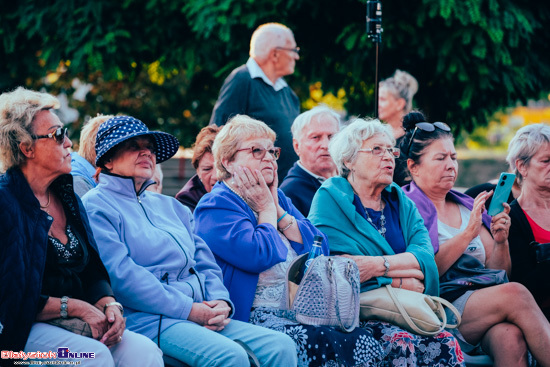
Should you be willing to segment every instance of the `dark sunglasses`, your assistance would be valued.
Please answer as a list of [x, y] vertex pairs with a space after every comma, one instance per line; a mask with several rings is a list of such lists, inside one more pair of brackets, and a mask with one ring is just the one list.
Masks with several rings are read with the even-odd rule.
[[446, 123], [442, 122], [436, 122], [432, 123], [426, 122], [420, 122], [416, 124], [415, 123], [415, 128], [412, 134], [407, 147], [407, 156], [410, 152], [410, 148], [414, 139], [416, 133], [418, 129], [428, 132], [433, 132], [437, 128], [441, 130], [446, 132], [450, 132], [452, 130], [451, 129]]
[[36, 140], [37, 139], [49, 138], [53, 138], [58, 144], [62, 144], [64, 141], [66, 136], [68, 136], [67, 132], [67, 128], [57, 128], [55, 131], [46, 135], [31, 135], [32, 138]]
[[293, 48], [277, 47], [276, 48], [276, 49], [281, 50], [283, 50], [293, 52], [297, 54], [298, 56], [300, 53], [300, 47]]

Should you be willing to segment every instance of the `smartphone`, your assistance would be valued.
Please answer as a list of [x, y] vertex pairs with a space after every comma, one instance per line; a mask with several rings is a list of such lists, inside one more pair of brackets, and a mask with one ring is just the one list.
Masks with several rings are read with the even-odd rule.
[[489, 216], [494, 216], [498, 214], [504, 210], [503, 203], [507, 202], [513, 185], [515, 180], [516, 175], [512, 173], [501, 173], [501, 174], [496, 187], [494, 191], [488, 211]]

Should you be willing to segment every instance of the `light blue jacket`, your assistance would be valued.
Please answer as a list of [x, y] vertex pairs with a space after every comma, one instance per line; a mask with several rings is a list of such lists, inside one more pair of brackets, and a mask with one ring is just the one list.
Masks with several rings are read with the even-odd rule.
[[89, 191], [82, 199], [88, 213], [91, 225], [101, 258], [110, 275], [113, 290], [118, 301], [124, 305], [128, 329], [142, 334], [152, 339], [157, 337], [160, 317], [163, 314], [161, 332], [177, 322], [186, 322], [193, 303], [219, 299], [226, 300], [234, 310], [227, 291], [222, 282], [222, 274], [209, 248], [201, 238], [194, 234], [194, 221], [190, 210], [174, 198], [144, 190], [152, 181], [145, 183], [140, 191], [136, 194], [133, 179], [101, 173], [97, 187]]

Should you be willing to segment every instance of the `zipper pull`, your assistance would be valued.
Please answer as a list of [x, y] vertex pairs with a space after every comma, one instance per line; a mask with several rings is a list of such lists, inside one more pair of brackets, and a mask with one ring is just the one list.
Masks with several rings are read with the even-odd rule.
[[138, 202], [141, 204], [141, 200], [139, 195], [137, 195]]

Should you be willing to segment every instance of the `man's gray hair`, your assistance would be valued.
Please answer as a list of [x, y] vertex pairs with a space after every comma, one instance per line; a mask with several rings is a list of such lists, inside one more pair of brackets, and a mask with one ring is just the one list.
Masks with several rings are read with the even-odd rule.
[[511, 171], [515, 173], [520, 184], [524, 179], [518, 170], [516, 164], [517, 160], [521, 161], [527, 166], [529, 165], [530, 161], [537, 152], [546, 144], [550, 144], [550, 126], [544, 123], [539, 123], [525, 126], [518, 130], [510, 142], [508, 148], [508, 154], [506, 159]]
[[395, 139], [393, 135], [391, 127], [386, 124], [382, 124], [378, 119], [371, 119], [367, 120], [358, 118], [344, 128], [332, 138], [329, 144], [329, 152], [337, 167], [339, 174], [344, 177], [348, 177], [349, 171], [346, 163], [355, 161], [364, 141], [378, 134], [382, 134], [389, 138], [392, 145], [395, 145]]
[[284, 47], [288, 38], [293, 37], [293, 33], [289, 28], [282, 24], [278, 23], [267, 23], [262, 25], [261, 25], [256, 29], [251, 37], [249, 54], [253, 59], [262, 61], [266, 59], [271, 50], [276, 47]]
[[340, 117], [337, 112], [326, 106], [321, 105], [313, 108], [297, 116], [292, 125], [291, 130], [293, 138], [299, 141], [301, 138], [303, 129], [309, 125], [313, 121], [316, 116], [318, 122], [322, 115], [323, 116], [333, 118], [336, 124], [338, 129], [340, 124]]

